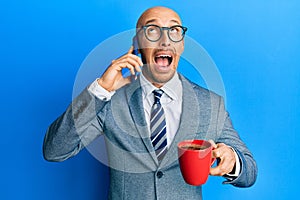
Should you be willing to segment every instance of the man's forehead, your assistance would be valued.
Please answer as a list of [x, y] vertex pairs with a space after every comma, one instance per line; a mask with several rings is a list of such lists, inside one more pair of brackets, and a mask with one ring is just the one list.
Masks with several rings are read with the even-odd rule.
[[168, 18], [162, 19], [157, 17], [155, 18], [146, 19], [146, 22], [145, 20], [144, 25], [158, 22], [164, 20], [167, 22], [170, 22], [176, 24], [181, 24], [180, 20], [176, 19], [177, 18], [171, 19], [173, 18], [167, 19]]
[[174, 24], [181, 24], [181, 22], [177, 19], [167, 19], [169, 20], [163, 19], [163, 20], [159, 18], [149, 18], [151, 19], [146, 19], [145, 23], [144, 21], [143, 24], [144, 25], [155, 23], [157, 23], [163, 21], [168, 22]]
[[137, 27], [139, 27], [148, 24], [152, 22], [157, 22], [159, 21], [176, 23], [177, 24], [181, 24], [181, 20], [178, 14], [174, 11], [168, 8], [164, 7], [155, 7], [147, 10], [142, 14], [137, 23]]

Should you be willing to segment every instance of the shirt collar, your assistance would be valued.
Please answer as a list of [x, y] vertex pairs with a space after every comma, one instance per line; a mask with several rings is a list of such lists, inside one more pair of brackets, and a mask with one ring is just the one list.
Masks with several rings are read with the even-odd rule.
[[[182, 85], [177, 72], [176, 72], [172, 78], [159, 89], [161, 89], [163, 90], [165, 94], [171, 98], [171, 99], [176, 101], [177, 100], [181, 98], [182, 98]], [[152, 95], [153, 90], [158, 89], [144, 77], [145, 76], [141, 73], [140, 77], [140, 81], [144, 95], [147, 96], [151, 94]]]

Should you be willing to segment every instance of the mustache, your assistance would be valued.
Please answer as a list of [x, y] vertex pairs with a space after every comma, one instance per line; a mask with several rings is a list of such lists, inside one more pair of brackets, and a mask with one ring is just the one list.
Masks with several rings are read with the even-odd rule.
[[161, 52], [171, 52], [172, 54], [176, 54], [176, 50], [171, 48], [157, 48], [154, 50], [154, 54]]
[[155, 54], [159, 52], [170, 52], [174, 54], [176, 54], [176, 49], [172, 48], [141, 48], [139, 49], [143, 54], [143, 51], [148, 50], [154, 50], [153, 53]]

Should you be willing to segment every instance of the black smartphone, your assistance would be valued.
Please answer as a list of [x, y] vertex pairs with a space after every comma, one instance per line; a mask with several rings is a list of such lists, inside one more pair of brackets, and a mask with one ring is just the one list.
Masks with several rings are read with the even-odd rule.
[[137, 38], [135, 35], [133, 38], [132, 44], [134, 48], [132, 53], [135, 55], [138, 55], [138, 43]]
[[[136, 36], [134, 36], [132, 41], [133, 49], [132, 54], [136, 55], [137, 57], [139, 53], [138, 41]], [[140, 72], [136, 72], [135, 79], [136, 81], [138, 74], [139, 76]]]

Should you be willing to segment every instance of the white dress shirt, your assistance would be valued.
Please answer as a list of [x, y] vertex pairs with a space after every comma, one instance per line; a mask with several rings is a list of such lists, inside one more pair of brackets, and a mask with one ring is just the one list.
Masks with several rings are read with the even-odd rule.
[[[167, 144], [168, 148], [169, 148], [173, 140], [178, 129], [180, 123], [180, 119], [182, 108], [182, 85], [177, 73], [176, 73], [170, 81], [163, 85], [160, 89], [164, 91], [164, 92], [160, 99], [160, 102], [164, 110], [166, 123]], [[142, 93], [145, 116], [149, 129], [150, 134], [150, 123], [151, 109], [154, 103], [154, 97], [153, 90], [158, 89], [151, 83], [141, 74], [140, 81], [142, 88]]]

